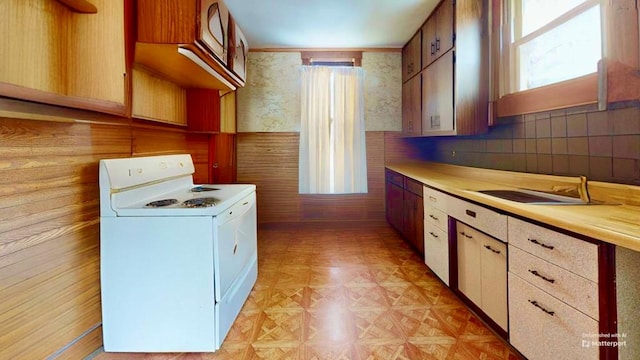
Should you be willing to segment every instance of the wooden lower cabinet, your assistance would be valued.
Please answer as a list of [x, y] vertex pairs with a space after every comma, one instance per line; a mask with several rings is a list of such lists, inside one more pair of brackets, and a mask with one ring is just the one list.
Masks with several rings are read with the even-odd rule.
[[420, 254], [424, 254], [424, 224], [423, 220], [424, 216], [422, 190], [422, 184], [416, 181], [390, 170], [386, 170], [386, 201], [385, 199], [387, 221], [402, 234], [406, 241], [412, 245]]
[[395, 228], [400, 231], [402, 231], [403, 225], [404, 208], [403, 193], [403, 188], [397, 185], [387, 181], [386, 186], [386, 217], [388, 222]]
[[508, 326], [507, 287], [507, 248], [505, 244], [458, 221], [456, 225], [457, 233], [458, 279], [458, 289], [506, 332]]
[[423, 238], [424, 228], [423, 215], [424, 217], [423, 204], [423, 197], [404, 189], [403, 196], [404, 194], [403, 233], [404, 237], [422, 254], [424, 254], [424, 242]]

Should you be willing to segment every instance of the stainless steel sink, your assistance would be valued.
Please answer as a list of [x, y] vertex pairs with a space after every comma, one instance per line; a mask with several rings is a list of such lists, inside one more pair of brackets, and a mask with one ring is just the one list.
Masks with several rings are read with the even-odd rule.
[[538, 191], [523, 189], [516, 190], [481, 190], [477, 192], [503, 199], [527, 204], [550, 205], [579, 205], [596, 204], [593, 202], [586, 202], [579, 198], [553, 194]]

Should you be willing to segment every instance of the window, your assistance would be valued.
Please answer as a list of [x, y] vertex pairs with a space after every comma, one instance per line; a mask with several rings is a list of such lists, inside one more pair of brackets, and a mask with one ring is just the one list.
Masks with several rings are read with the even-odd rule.
[[597, 62], [602, 58], [600, 0], [510, 0], [507, 11], [509, 24], [505, 38], [509, 40], [507, 57], [508, 73], [502, 75], [509, 79], [501, 95], [532, 89], [576, 78], [597, 72]]
[[498, 116], [504, 116], [597, 102], [597, 79], [598, 63], [603, 56], [601, 13], [601, 0], [504, 0], [503, 5], [503, 16], [500, 76]]
[[330, 194], [367, 193], [367, 171], [365, 145], [364, 104], [364, 70], [359, 67], [329, 66], [305, 66], [301, 67], [301, 117], [299, 163], [299, 192], [305, 194]]

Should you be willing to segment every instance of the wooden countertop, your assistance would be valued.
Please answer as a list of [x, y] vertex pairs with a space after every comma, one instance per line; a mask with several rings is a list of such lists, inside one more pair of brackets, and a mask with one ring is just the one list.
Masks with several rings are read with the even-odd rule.
[[640, 207], [637, 202], [640, 197], [640, 186], [621, 185], [607, 183], [587, 182], [587, 187], [604, 201], [616, 204], [578, 205], [538, 205], [513, 202], [477, 192], [478, 190], [511, 189], [523, 188], [546, 191], [557, 190], [576, 191], [580, 186], [580, 178], [502, 171], [427, 162], [387, 163], [386, 168], [395, 171], [429, 186], [457, 196], [517, 215], [630, 249], [640, 252]]

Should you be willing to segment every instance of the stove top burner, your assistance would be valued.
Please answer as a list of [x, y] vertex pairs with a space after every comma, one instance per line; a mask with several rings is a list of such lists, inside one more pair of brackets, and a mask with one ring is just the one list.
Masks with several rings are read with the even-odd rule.
[[211, 197], [205, 197], [201, 198], [196, 198], [184, 201], [182, 205], [189, 208], [198, 208], [215, 206], [219, 201], [218, 199]]
[[195, 186], [189, 191], [192, 192], [203, 192], [219, 190], [218, 188], [203, 186]]
[[172, 205], [177, 203], [178, 201], [175, 199], [165, 199], [161, 200], [155, 201], [149, 203], [144, 206], [148, 207], [162, 207]]

